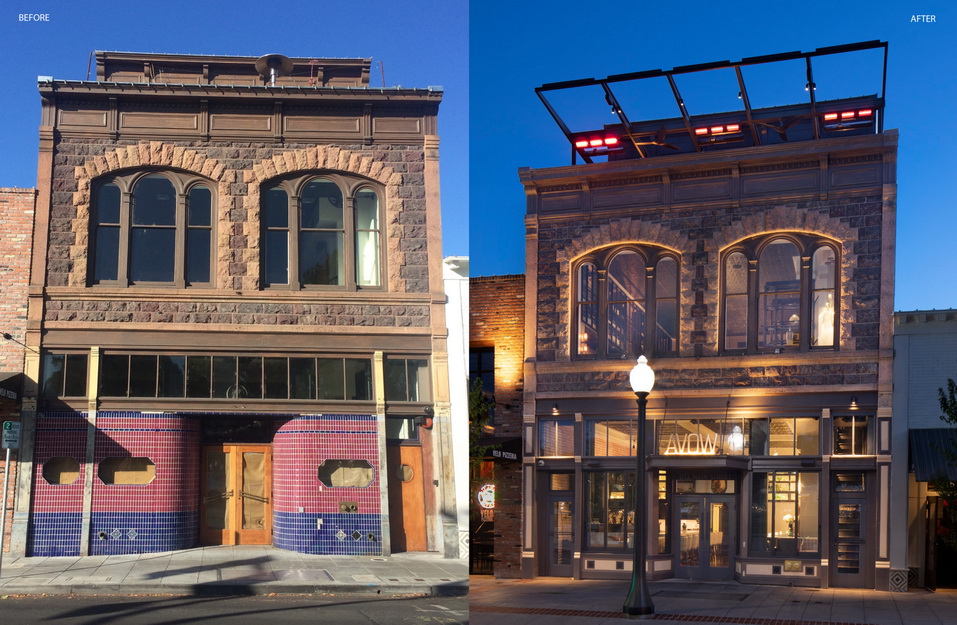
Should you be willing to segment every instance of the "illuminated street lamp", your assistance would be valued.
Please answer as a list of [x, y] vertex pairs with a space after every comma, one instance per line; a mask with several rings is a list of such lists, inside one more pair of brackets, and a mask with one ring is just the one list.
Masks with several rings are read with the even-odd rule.
[[623, 613], [630, 616], [654, 614], [654, 607], [646, 578], [646, 521], [638, 515], [646, 504], [645, 455], [645, 427], [647, 398], [654, 385], [655, 375], [647, 363], [647, 359], [643, 355], [638, 358], [637, 363], [630, 373], [630, 384], [637, 397], [638, 413], [638, 431], [637, 470], [635, 481], [634, 524], [636, 531], [631, 583], [623, 608]]

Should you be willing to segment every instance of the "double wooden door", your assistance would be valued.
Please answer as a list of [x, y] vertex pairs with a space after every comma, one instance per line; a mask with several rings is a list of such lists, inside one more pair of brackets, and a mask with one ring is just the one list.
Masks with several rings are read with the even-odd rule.
[[271, 502], [271, 448], [267, 445], [235, 444], [204, 446], [201, 469], [201, 499], [200, 540], [203, 544], [220, 545], [249, 545], [272, 544], [271, 523], [272, 519]]

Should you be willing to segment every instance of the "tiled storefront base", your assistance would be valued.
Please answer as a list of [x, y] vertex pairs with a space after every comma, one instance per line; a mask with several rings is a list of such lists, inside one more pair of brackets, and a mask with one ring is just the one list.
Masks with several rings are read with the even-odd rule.
[[80, 556], [81, 513], [77, 512], [64, 512], [55, 513], [33, 513], [31, 521], [31, 543], [28, 555], [53, 557], [60, 556]]
[[[201, 438], [200, 415], [123, 412], [96, 414], [95, 432], [83, 413], [66, 412], [39, 414], [37, 421], [33, 507], [29, 529], [28, 556], [76, 556], [87, 551], [82, 541], [88, 541], [89, 555], [114, 555], [169, 551], [194, 547], [198, 541]], [[377, 419], [374, 415], [310, 415], [290, 418], [284, 415], [273, 440], [273, 540], [276, 547], [311, 554], [350, 555], [382, 555], [381, 480]], [[100, 477], [101, 463], [109, 458], [148, 458], [155, 466], [155, 476], [141, 484], [108, 485]], [[331, 463], [357, 463], [368, 468], [369, 483], [361, 486], [337, 486], [323, 483], [319, 478], [320, 467]], [[91, 436], [95, 442], [93, 477], [87, 500], [92, 505], [88, 535], [82, 523], [87, 443]], [[44, 464], [54, 459], [74, 459], [80, 469], [71, 483], [50, 483], [63, 478], [51, 470], [44, 477]]]
[[134, 513], [109, 512], [92, 514], [89, 555], [112, 555], [169, 551], [195, 547], [199, 517], [198, 511], [182, 512]]
[[274, 546], [303, 553], [321, 555], [381, 555], [382, 551], [381, 520], [378, 514], [344, 514], [338, 513], [324, 514], [274, 513]]

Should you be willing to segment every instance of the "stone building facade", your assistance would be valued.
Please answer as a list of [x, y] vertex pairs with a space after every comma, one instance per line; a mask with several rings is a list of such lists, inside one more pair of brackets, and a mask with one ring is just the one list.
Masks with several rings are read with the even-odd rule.
[[524, 364], [525, 280], [523, 275], [473, 277], [469, 284], [470, 292], [470, 373], [472, 379], [481, 379], [487, 394], [494, 402], [491, 429], [485, 441], [495, 446], [485, 462], [487, 475], [495, 484], [495, 508], [484, 519], [477, 501], [473, 502], [472, 527], [473, 557], [486, 560], [472, 567], [473, 572], [490, 573], [500, 578], [519, 577], [521, 560], [521, 471], [519, 442], [521, 436]]
[[[22, 385], [22, 375], [25, 353], [25, 340], [30, 262], [33, 240], [34, 205], [36, 193], [34, 189], [0, 188], [0, 334], [0, 422], [19, 422]], [[17, 451], [13, 449], [11, 453], [10, 474], [7, 480], [8, 490], [3, 496], [7, 497], [4, 544], [8, 551], [16, 479]], [[4, 479], [5, 466], [0, 466], [0, 480]]]
[[442, 278], [436, 117], [442, 93], [431, 89], [369, 88], [369, 59], [303, 59], [167, 55], [97, 52], [95, 82], [40, 78], [42, 110], [36, 227], [28, 324], [24, 420], [26, 432], [13, 538], [19, 552], [35, 555], [77, 555], [170, 550], [201, 544], [269, 544], [310, 553], [458, 552], [454, 489], [437, 478], [451, 468], [445, 317]]
[[897, 132], [893, 131], [805, 140], [519, 171], [527, 199], [526, 353], [524, 419], [522, 574], [596, 578], [628, 578], [634, 546], [635, 398], [627, 379], [638, 355], [645, 354], [658, 379], [649, 397], [647, 501], [639, 502], [639, 521], [648, 525], [649, 576], [822, 586], [888, 588], [890, 570], [888, 524], [890, 506], [892, 351]]

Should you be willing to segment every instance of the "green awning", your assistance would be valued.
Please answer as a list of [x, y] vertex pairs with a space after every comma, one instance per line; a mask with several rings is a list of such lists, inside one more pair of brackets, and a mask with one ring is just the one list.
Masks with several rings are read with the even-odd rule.
[[18, 400], [21, 393], [22, 377], [22, 373], [18, 372], [0, 371], [0, 399]]
[[910, 462], [917, 481], [926, 482], [945, 476], [950, 480], [957, 481], [957, 462], [949, 458], [948, 454], [957, 455], [957, 428], [940, 428], [936, 429], [910, 429]]

